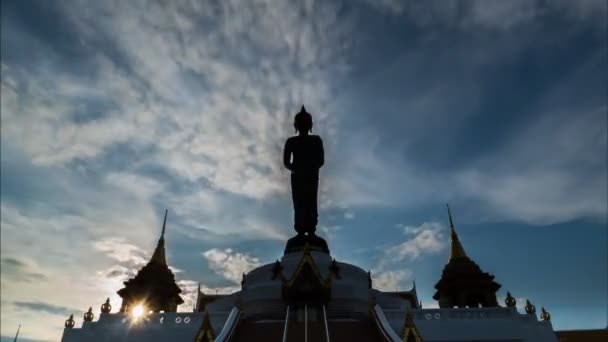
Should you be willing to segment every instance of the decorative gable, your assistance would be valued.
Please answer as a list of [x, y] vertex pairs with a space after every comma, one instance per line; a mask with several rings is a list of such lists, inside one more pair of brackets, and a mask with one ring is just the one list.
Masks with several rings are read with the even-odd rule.
[[402, 342], [424, 342], [416, 326], [413, 321], [412, 314], [408, 311], [405, 317], [404, 327], [402, 333]]
[[283, 285], [283, 297], [289, 301], [316, 301], [325, 302], [329, 300], [331, 292], [331, 283], [332, 279], [330, 273], [327, 277], [323, 277], [311, 254], [310, 246], [307, 244], [304, 248], [302, 256], [290, 278], [288, 279], [284, 276], [280, 267], [276, 268]]
[[212, 328], [208, 312], [205, 312], [205, 314], [203, 320], [194, 340], [194, 342], [213, 342], [215, 338], [215, 335]]

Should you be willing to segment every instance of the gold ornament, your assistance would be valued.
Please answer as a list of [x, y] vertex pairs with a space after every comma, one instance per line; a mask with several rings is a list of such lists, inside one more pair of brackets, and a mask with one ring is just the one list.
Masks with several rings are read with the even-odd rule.
[[505, 305], [506, 303], [507, 307], [515, 307], [516, 305], [516, 299], [509, 293], [511, 292], [507, 292], [507, 296], [505, 300]]
[[550, 321], [551, 319], [551, 317], [548, 311], [546, 311], [544, 307], [542, 309], [541, 307], [541, 312], [540, 319], [544, 321]]
[[94, 316], [93, 312], [92, 311], [92, 307], [90, 307], [88, 311], [84, 314], [84, 318], [83, 316], [85, 322], [91, 322], [93, 320]]
[[74, 327], [75, 323], [75, 322], [73, 318], [73, 314], [71, 314], [69, 318], [65, 322], [65, 328], [70, 329]]
[[535, 315], [536, 313], [536, 309], [534, 305], [528, 300], [526, 300], [526, 303], [525, 310], [527, 314]]
[[107, 298], [104, 304], [101, 305], [101, 313], [110, 313], [112, 308], [109, 298]]

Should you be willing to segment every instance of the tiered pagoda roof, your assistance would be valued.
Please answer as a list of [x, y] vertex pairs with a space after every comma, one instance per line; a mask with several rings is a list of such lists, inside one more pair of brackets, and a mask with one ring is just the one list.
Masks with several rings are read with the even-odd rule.
[[435, 286], [437, 290], [432, 299], [439, 300], [439, 307], [491, 307], [498, 306], [496, 297], [496, 293], [501, 286], [494, 281], [494, 276], [481, 270], [479, 266], [472, 260], [467, 255], [456, 232], [453, 222], [450, 210], [448, 205], [448, 211], [451, 234], [451, 247], [449, 260], [443, 270], [441, 278]]
[[161, 236], [150, 260], [143, 268], [139, 270], [135, 277], [124, 282], [125, 287], [117, 292], [123, 299], [121, 311], [126, 311], [139, 304], [144, 305], [147, 310], [158, 312], [162, 311], [169, 312], [175, 312], [178, 305], [184, 302], [180, 296], [181, 290], [176, 284], [174, 275], [167, 264], [165, 252], [165, 242], [164, 237], [166, 226], [167, 212], [166, 210], [162, 229]]

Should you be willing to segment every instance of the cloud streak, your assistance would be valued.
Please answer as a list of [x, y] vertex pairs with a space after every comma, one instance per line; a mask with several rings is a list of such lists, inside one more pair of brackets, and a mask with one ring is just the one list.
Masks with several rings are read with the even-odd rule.
[[208, 261], [210, 268], [234, 284], [240, 284], [243, 275], [255, 268], [261, 265], [259, 259], [243, 253], [237, 252], [229, 248], [224, 250], [220, 250], [215, 248], [202, 253], [204, 258]]
[[413, 282], [413, 274], [411, 267], [417, 259], [436, 254], [444, 250], [447, 245], [447, 239], [445, 235], [446, 228], [438, 222], [425, 222], [416, 226], [400, 224], [395, 225], [402, 231], [406, 238], [405, 240], [395, 245], [387, 246], [381, 254], [377, 263], [372, 272], [372, 278], [374, 282], [374, 287], [382, 290], [393, 291], [403, 288]]
[[27, 302], [17, 301], [12, 303], [18, 310], [21, 309], [36, 311], [44, 312], [55, 315], [64, 316], [68, 316], [76, 312], [80, 312], [80, 310], [75, 309], [51, 304], [42, 302]]
[[17, 282], [42, 282], [46, 280], [47, 276], [41, 272], [37, 272], [32, 270], [32, 266], [20, 260], [9, 257], [5, 257], [7, 258], [2, 258], [1, 263], [3, 271], [2, 272], [3, 278], [7, 278]]

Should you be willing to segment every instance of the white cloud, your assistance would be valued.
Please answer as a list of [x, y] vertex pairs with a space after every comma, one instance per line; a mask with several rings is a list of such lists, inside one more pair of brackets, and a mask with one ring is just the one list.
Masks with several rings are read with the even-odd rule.
[[191, 280], [180, 280], [176, 282], [182, 291], [181, 295], [184, 300], [184, 304], [182, 304], [177, 310], [183, 312], [192, 311], [195, 305], [197, 296], [197, 290], [200, 283], [200, 289], [203, 294], [230, 294], [240, 290], [240, 286], [214, 287], [210, 287], [204, 284]]
[[142, 265], [147, 261], [146, 258], [147, 253], [144, 250], [137, 246], [126, 242], [124, 238], [118, 237], [114, 238], [107, 238], [94, 242], [93, 245], [95, 249], [104, 253], [109, 257], [121, 263], [129, 263], [135, 265]]
[[[97, 313], [98, 307], [108, 296], [115, 309], [121, 303], [115, 292], [121, 288], [126, 276], [133, 275], [134, 267], [144, 261], [142, 250], [152, 247], [159, 224], [154, 211], [142, 203], [116, 193], [110, 196], [102, 191], [96, 194], [78, 190], [77, 201], [69, 200], [74, 194], [70, 192], [57, 192], [53, 200], [41, 199], [43, 203], [37, 203], [30, 208], [18, 208], [3, 199], [1, 207], [1, 223], [2, 230], [1, 249], [2, 259], [10, 258], [26, 262], [29, 266], [19, 271], [21, 275], [7, 277], [4, 265], [2, 275], [2, 298], [13, 301], [40, 302], [63, 307], [78, 308], [74, 316], [78, 321], [86, 309], [91, 305]], [[28, 338], [58, 340], [62, 333], [62, 323], [67, 317], [45, 314], [25, 308], [18, 310], [9, 305], [2, 305], [2, 334], [11, 333], [9, 328], [21, 322], [30, 322], [32, 328], [22, 335]], [[44, 324], [35, 324], [41, 317], [45, 319]], [[20, 281], [24, 278], [35, 280], [27, 282]], [[66, 286], [66, 284], [79, 284], [76, 286]], [[121, 236], [112, 240], [111, 236]]]
[[242, 279], [242, 275], [261, 265], [259, 259], [243, 253], [237, 252], [229, 248], [224, 250], [215, 248], [202, 253], [202, 254], [209, 263], [209, 267], [217, 273], [221, 275], [226, 279], [236, 284], [240, 284]]
[[405, 226], [404, 229], [409, 238], [405, 241], [395, 246], [388, 248], [385, 257], [392, 256], [393, 261], [409, 260], [408, 261], [414, 260], [419, 257], [426, 254], [432, 254], [443, 250], [446, 246], [446, 241], [443, 232], [443, 226], [436, 222], [426, 222], [418, 226]]
[[[331, 4], [297, 5], [288, 0], [269, 4], [234, 1], [178, 3], [110, 3], [73, 2], [58, 9], [77, 30], [78, 44], [85, 52], [76, 61], [52, 44], [44, 45], [34, 38], [28, 48], [48, 57], [36, 66], [7, 65], [3, 59], [1, 87], [2, 140], [25, 153], [37, 168], [63, 173], [62, 179], [47, 179], [58, 191], [57, 197], [26, 210], [2, 201], [2, 256], [17, 256], [39, 261], [40, 267], [56, 275], [50, 283], [24, 286], [3, 282], [2, 295], [15, 300], [40, 300], [48, 298], [84, 309], [109, 295], [115, 307], [120, 304], [115, 292], [133, 271], [131, 266], [144, 261], [140, 250], [151, 251], [160, 231], [159, 214], [152, 203], [169, 203], [176, 214], [175, 230], [188, 235], [208, 238], [210, 234], [197, 234], [197, 228], [207, 228], [217, 236], [224, 234], [241, 239], [283, 239], [287, 234], [264, 212], [259, 212], [259, 202], [248, 202], [242, 198], [270, 200], [288, 194], [288, 176], [279, 159], [283, 141], [291, 131], [291, 118], [303, 102], [315, 116], [317, 127], [331, 131], [326, 106], [333, 81], [338, 80], [345, 69], [342, 51], [348, 44], [349, 20], [338, 20], [338, 7]], [[259, 260], [234, 252], [230, 256], [238, 267], [221, 268], [219, 259], [213, 259], [218, 271], [233, 281]], [[2, 305], [2, 334], [24, 316], [14, 315]], [[142, 168], [168, 171], [171, 177], [166, 183], [139, 173]], [[52, 334], [43, 329], [25, 337], [59, 339], [63, 318], [59, 322]], [[119, 150], [122, 143], [135, 152], [126, 160]], [[65, 292], [65, 283], [79, 284], [79, 291]], [[191, 191], [175, 191], [170, 185], [191, 186]], [[103, 240], [118, 235], [122, 240]], [[76, 68], [64, 68], [69, 63]]]
[[[98, 77], [92, 81], [51, 68], [26, 76], [38, 79], [27, 88], [13, 86], [10, 76], [3, 79], [3, 133], [20, 146], [38, 163], [61, 165], [76, 159], [88, 160], [101, 157], [112, 145], [123, 142], [138, 146], [157, 146], [156, 152], [145, 161], [169, 169], [176, 177], [194, 181], [203, 178], [219, 189], [256, 198], [263, 198], [286, 191], [286, 174], [280, 162], [281, 137], [276, 137], [276, 132], [289, 132], [291, 118], [301, 103], [306, 103], [315, 115], [320, 127], [329, 128], [323, 104], [329, 100], [329, 83], [340, 71], [342, 38], [347, 33], [348, 20], [337, 21], [337, 6], [318, 2], [311, 7], [286, 1], [273, 2], [271, 6], [224, 1], [220, 6], [212, 3], [190, 4], [183, 3], [147, 4], [144, 12], [138, 2], [120, 3], [110, 7], [102, 3], [92, 6], [87, 2], [71, 4], [66, 10], [85, 43], [104, 35], [113, 41], [126, 60], [113, 60], [101, 52], [90, 62]], [[83, 112], [81, 99], [92, 99], [113, 104], [116, 108], [106, 112], [98, 119], [77, 123], [71, 121], [72, 114]], [[303, 9], [314, 21], [300, 16], [294, 5]], [[127, 61], [133, 75], [118, 65]], [[215, 26], [214, 30], [201, 30], [199, 25]], [[107, 14], [100, 18], [99, 11]]]
[[[554, 85], [555, 89], [549, 89], [537, 99], [538, 103], [525, 111], [529, 119], [524, 125], [489, 153], [484, 153], [456, 166], [445, 169], [426, 169], [403, 153], [416, 138], [416, 131], [428, 124], [413, 117], [412, 129], [404, 127], [403, 138], [394, 146], [381, 139], [384, 127], [364, 128], [344, 142], [348, 147], [340, 158], [340, 174], [322, 185], [326, 196], [331, 195], [333, 203], [340, 203], [349, 207], [413, 208], [444, 202], [475, 203], [462, 206], [467, 216], [479, 222], [513, 221], [542, 225], [565, 222], [579, 218], [605, 220], [607, 199], [605, 189], [607, 184], [605, 163], [598, 156], [606, 154], [606, 108], [604, 100], [565, 103], [564, 99], [577, 90], [574, 84], [584, 85], [592, 69], [604, 64], [601, 58], [593, 58], [566, 77], [568, 81]], [[441, 134], [441, 127], [427, 127], [435, 134]], [[456, 134], [466, 127], [450, 127]], [[443, 114], [450, 109], [442, 108]]]
[[[481, 210], [495, 219], [500, 218], [518, 219], [533, 224], [551, 224], [571, 220], [582, 217], [589, 217], [602, 220], [606, 216], [607, 192], [600, 190], [608, 187], [605, 164], [598, 156], [605, 155], [607, 148], [606, 113], [608, 109], [604, 105], [598, 108], [573, 111], [550, 111], [545, 106], [543, 115], [529, 125], [494, 155], [483, 158], [469, 169], [462, 171], [456, 175], [455, 181], [462, 195], [478, 199], [491, 209]], [[554, 96], [550, 96], [544, 101], [553, 102]], [[554, 95], [561, 94], [562, 89]]]
[[433, 300], [428, 302], [421, 300], [422, 304], [422, 308], [427, 309], [437, 309], [439, 308], [439, 304], [438, 302]]
[[417, 226], [411, 226], [400, 223], [395, 225], [399, 229], [403, 230], [406, 240], [396, 245], [386, 248], [380, 257], [380, 259], [372, 271], [372, 278], [374, 282], [374, 287], [384, 290], [391, 291], [395, 291], [397, 288], [402, 289], [406, 283], [410, 284], [413, 280], [413, 272], [407, 268], [407, 263], [424, 256], [434, 254], [442, 250], [446, 247], [447, 243], [444, 233], [445, 228], [440, 224], [436, 222], [425, 222]]
[[163, 198], [168, 205], [179, 219], [181, 226], [175, 227], [183, 233], [193, 238], [208, 240], [213, 239], [232, 239], [236, 238], [256, 240], [283, 240], [288, 237], [287, 229], [279, 225], [274, 219], [272, 215], [273, 206], [279, 204], [269, 204], [268, 209], [254, 200], [220, 192], [216, 190], [197, 187], [186, 193], [168, 193]]
[[372, 284], [374, 288], [384, 291], [391, 291], [404, 290], [403, 286], [408, 283], [413, 279], [413, 275], [412, 271], [408, 270], [399, 270], [397, 271], [383, 271], [376, 273], [372, 273]]
[[160, 182], [155, 179], [131, 173], [123, 172], [111, 172], [104, 177], [107, 184], [117, 187], [124, 191], [143, 199], [150, 199], [159, 194], [163, 191], [164, 187]]

